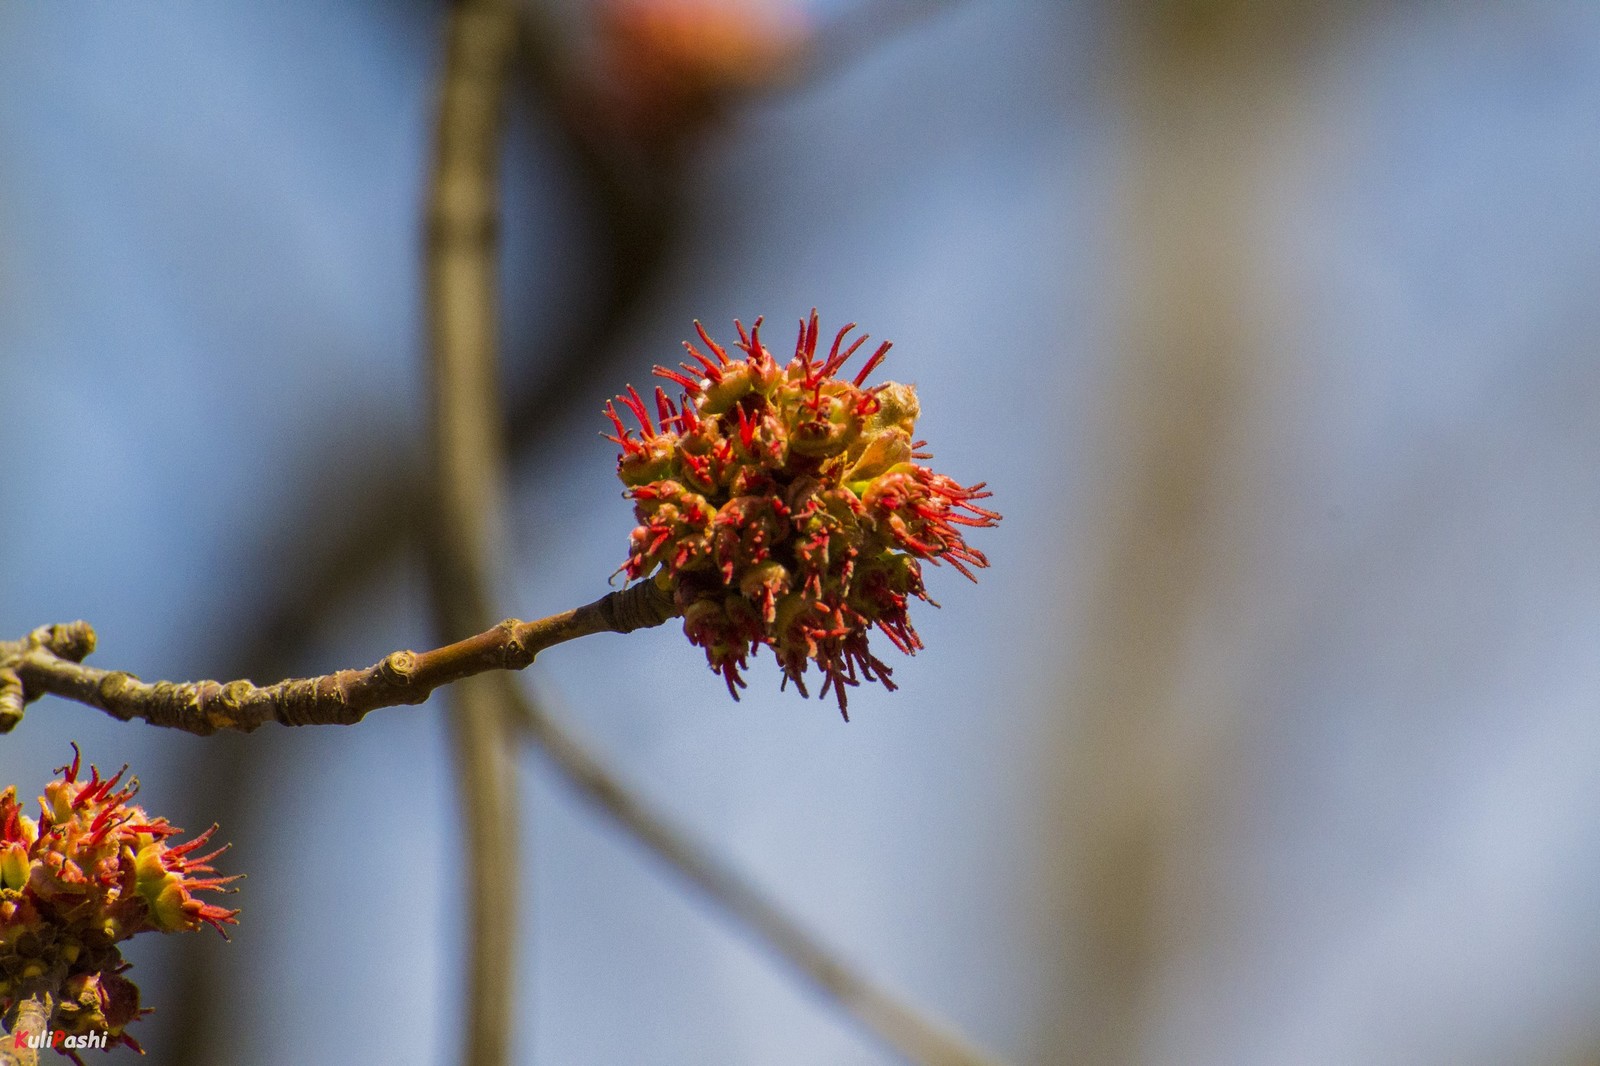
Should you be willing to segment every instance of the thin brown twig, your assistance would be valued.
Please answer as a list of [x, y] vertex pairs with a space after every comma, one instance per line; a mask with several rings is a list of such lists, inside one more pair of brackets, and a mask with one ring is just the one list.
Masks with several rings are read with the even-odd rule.
[[100, 709], [120, 720], [138, 720], [203, 736], [225, 729], [249, 732], [270, 721], [286, 725], [353, 724], [377, 708], [422, 703], [437, 687], [490, 671], [524, 669], [544, 649], [601, 631], [622, 633], [660, 624], [677, 613], [671, 599], [652, 582], [643, 582], [572, 610], [527, 623], [511, 618], [464, 640], [423, 652], [395, 651], [372, 666], [261, 686], [246, 681], [143, 682], [130, 673], [85, 666], [80, 661], [95, 648], [95, 632], [86, 622], [40, 627], [20, 641], [0, 642], [0, 670], [13, 671], [28, 702], [48, 693]]
[[726, 916], [793, 969], [818, 992], [856, 1020], [870, 1034], [910, 1062], [926, 1066], [996, 1066], [997, 1062], [937, 1021], [927, 1017], [868, 980], [830, 950], [774, 900], [694, 836], [658, 812], [654, 805], [630, 789], [555, 719], [527, 698], [519, 686], [509, 685], [517, 719], [528, 738], [543, 751], [566, 785], [606, 814], [630, 836], [704, 894]]

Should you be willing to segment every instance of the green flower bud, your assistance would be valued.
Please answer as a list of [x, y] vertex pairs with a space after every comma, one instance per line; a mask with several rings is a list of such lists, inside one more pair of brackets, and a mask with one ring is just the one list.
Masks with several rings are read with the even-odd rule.
[[0, 883], [8, 890], [19, 891], [27, 885], [31, 869], [26, 847], [18, 841], [7, 845], [0, 855]]

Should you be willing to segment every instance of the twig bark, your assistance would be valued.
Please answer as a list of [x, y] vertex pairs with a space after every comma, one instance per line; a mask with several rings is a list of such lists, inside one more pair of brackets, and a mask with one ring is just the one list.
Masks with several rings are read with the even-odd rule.
[[0, 642], [0, 673], [16, 677], [18, 705], [48, 693], [95, 707], [123, 721], [136, 719], [202, 736], [224, 729], [248, 732], [268, 722], [289, 725], [353, 724], [377, 708], [422, 703], [439, 686], [489, 671], [524, 669], [544, 649], [584, 636], [604, 632], [624, 633], [660, 624], [677, 614], [669, 596], [647, 581], [572, 610], [530, 622], [508, 619], [465, 640], [427, 651], [397, 650], [370, 667], [258, 686], [247, 680], [146, 683], [126, 672], [93, 668], [80, 662], [95, 646], [95, 632], [85, 621], [41, 627], [20, 641]]

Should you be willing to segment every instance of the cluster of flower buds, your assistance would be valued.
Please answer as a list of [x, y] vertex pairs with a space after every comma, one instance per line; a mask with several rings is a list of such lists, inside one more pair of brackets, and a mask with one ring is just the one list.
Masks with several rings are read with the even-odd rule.
[[234, 923], [237, 912], [198, 899], [197, 893], [220, 889], [235, 878], [215, 876], [209, 862], [223, 849], [196, 856], [216, 827], [185, 843], [169, 843], [181, 830], [129, 803], [138, 790], [136, 780], [118, 788], [127, 769], [105, 779], [92, 766], [87, 780], [79, 780], [81, 759], [75, 746], [73, 762], [59, 769], [40, 798], [41, 816], [36, 820], [23, 813], [14, 786], [0, 793], [0, 1003], [6, 1011], [25, 997], [49, 993], [57, 1003], [53, 1025], [65, 1033], [106, 1032], [112, 1042], [139, 1047], [123, 1030], [142, 1014], [137, 987], [126, 977], [119, 942], [146, 931], [179, 932]]
[[[832, 691], [847, 718], [847, 688], [869, 679], [894, 689], [890, 668], [869, 649], [868, 632], [875, 627], [906, 655], [923, 646], [906, 613], [911, 598], [926, 600], [921, 562], [949, 563], [970, 579], [988, 560], [965, 542], [961, 527], [993, 526], [1001, 517], [974, 502], [988, 496], [981, 483], [967, 488], [917, 462], [930, 457], [912, 437], [920, 408], [913, 387], [892, 382], [864, 384], [891, 347], [884, 343], [849, 380], [837, 375], [867, 338], [845, 344], [854, 324], [840, 331], [826, 355], [819, 356], [816, 311], [800, 327], [793, 358], [782, 366], [760, 341], [760, 319], [748, 330], [736, 321], [742, 358], [733, 358], [696, 323], [705, 350], [686, 342], [693, 362], [655, 372], [683, 389], [676, 403], [658, 386], [653, 410], [633, 388], [606, 408], [621, 449], [617, 468], [639, 521], [623, 571], [632, 579], [655, 579], [672, 592], [690, 641], [701, 647], [736, 699], [747, 659], [762, 645], [772, 648], [785, 677], [806, 694], [805, 673], [813, 662], [823, 675], [819, 696]], [[618, 401], [641, 423], [638, 433], [624, 425]]]

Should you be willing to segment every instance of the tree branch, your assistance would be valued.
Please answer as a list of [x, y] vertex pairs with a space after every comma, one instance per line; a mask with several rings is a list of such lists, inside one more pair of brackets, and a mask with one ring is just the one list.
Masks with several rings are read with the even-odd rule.
[[4, 701], [18, 708], [17, 716], [0, 720], [14, 726], [22, 705], [48, 693], [101, 709], [119, 720], [138, 720], [203, 736], [225, 729], [249, 732], [270, 721], [285, 725], [354, 724], [375, 708], [423, 703], [437, 687], [488, 671], [524, 669], [542, 651], [557, 644], [601, 632], [625, 633], [661, 624], [678, 613], [669, 596], [652, 582], [643, 582], [578, 608], [530, 622], [509, 619], [464, 640], [425, 652], [396, 651], [370, 667], [257, 686], [248, 680], [145, 683], [130, 673], [87, 667], [80, 662], [95, 648], [95, 631], [84, 621], [41, 627], [20, 641], [0, 642], [0, 675], [16, 679]]

